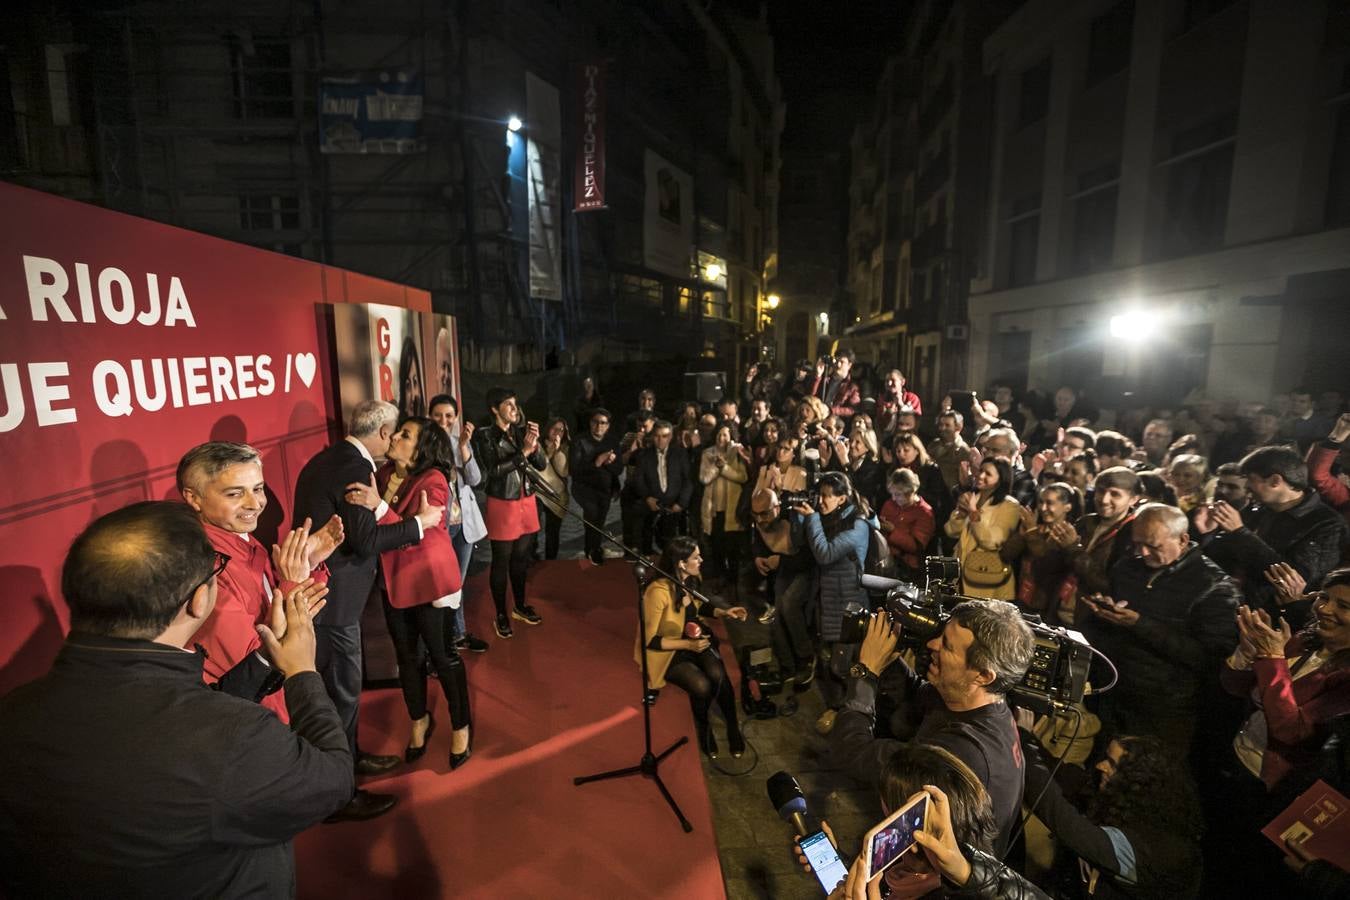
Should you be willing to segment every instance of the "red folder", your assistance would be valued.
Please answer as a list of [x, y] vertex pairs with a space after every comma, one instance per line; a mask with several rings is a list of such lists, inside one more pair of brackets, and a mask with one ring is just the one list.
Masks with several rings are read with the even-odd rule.
[[1328, 861], [1346, 871], [1350, 871], [1350, 800], [1320, 779], [1263, 829], [1262, 833], [1279, 847], [1281, 851], [1287, 852], [1286, 842], [1299, 843], [1311, 855]]

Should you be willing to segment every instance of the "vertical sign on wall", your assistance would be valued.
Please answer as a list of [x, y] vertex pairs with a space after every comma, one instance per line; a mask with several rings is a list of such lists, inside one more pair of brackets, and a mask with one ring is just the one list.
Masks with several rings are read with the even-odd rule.
[[528, 133], [527, 144], [527, 174], [529, 229], [529, 287], [531, 297], [553, 300], [561, 300], [561, 250], [560, 245], [561, 167], [560, 163], [561, 125], [559, 91], [553, 86], [527, 71], [526, 84]]
[[575, 131], [577, 144], [574, 151], [574, 208], [577, 212], [605, 208], [605, 74], [602, 62], [585, 62], [577, 68], [576, 97], [577, 122]]

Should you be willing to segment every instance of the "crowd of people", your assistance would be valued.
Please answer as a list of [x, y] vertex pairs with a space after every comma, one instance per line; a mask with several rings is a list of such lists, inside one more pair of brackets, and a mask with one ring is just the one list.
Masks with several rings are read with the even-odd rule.
[[[1350, 710], [1350, 568], [1346, 568], [1350, 421], [1342, 394], [1296, 389], [1265, 404], [1218, 403], [1196, 394], [1171, 407], [1140, 405], [1104, 412], [1073, 386], [1045, 395], [993, 384], [988, 399], [966, 390], [934, 397], [929, 416], [900, 371], [862, 367], [844, 350], [778, 375], [757, 364], [716, 404], [661, 403], [644, 389], [621, 437], [594, 387], [575, 402], [575, 421], [588, 432], [568, 458], [575, 485], [588, 484], [587, 517], [600, 521], [615, 501], [632, 545], [701, 554], [689, 584], [720, 598], [720, 613], [755, 616], [769, 626], [777, 668], [796, 694], [814, 687], [825, 704], [815, 729], [829, 737], [834, 763], [885, 793], [886, 771], [898, 754], [931, 747], [955, 759], [980, 791], [946, 783], [957, 834], [971, 852], [1018, 860], [1018, 870], [998, 874], [996, 858], [981, 857], [994, 896], [1169, 896], [1290, 894], [1294, 877], [1259, 829], [1320, 777], [1345, 790], [1344, 735]], [[928, 556], [956, 558], [962, 602], [918, 657], [896, 652], [897, 628], [882, 611], [862, 639], [848, 623], [882, 599], [862, 578], [880, 570], [921, 586]], [[1080, 632], [1115, 668], [1094, 664], [1089, 683], [1109, 688], [1051, 716], [1032, 717], [1006, 700], [1032, 659], [1032, 621]], [[676, 649], [701, 680], [691, 693], [701, 746], [715, 756], [707, 713], [721, 706], [733, 748], [744, 746], [732, 703], [713, 704], [727, 676], [708, 641], [684, 638], [684, 620], [712, 610], [660, 601], [649, 608], [669, 621], [668, 636], [642, 642], [651, 655]], [[907, 897], [956, 888], [938, 878], [940, 853], [925, 850], [929, 866], [896, 867], [886, 879]], [[1306, 887], [1332, 891], [1347, 875], [1292, 844], [1282, 848]], [[963, 827], [983, 815], [964, 806], [987, 803], [994, 830]], [[1012, 845], [1025, 812], [1040, 824]], [[586, 553], [599, 566], [606, 557], [592, 541]]]
[[[477, 427], [449, 395], [432, 396], [422, 416], [373, 400], [353, 409], [346, 437], [313, 457], [298, 475], [291, 527], [269, 548], [254, 536], [269, 496], [260, 453], [244, 443], [207, 442], [184, 453], [176, 476], [183, 503], [143, 502], [95, 520], [73, 544], [62, 577], [72, 631], [51, 673], [0, 700], [0, 750], [13, 771], [0, 790], [0, 885], [13, 896], [127, 892], [198, 881], [214, 895], [286, 895], [294, 882], [288, 839], [316, 822], [369, 819], [393, 808], [396, 798], [359, 789], [356, 779], [420, 760], [437, 726], [425, 680], [437, 678], [448, 703], [451, 771], [471, 761], [474, 727], [465, 654], [491, 649], [467, 628], [464, 585], [474, 548], [487, 541], [496, 639], [544, 621], [530, 602], [526, 573], [537, 554], [554, 560], [569, 508], [600, 525], [618, 503], [624, 545], [659, 559], [660, 576], [646, 586], [634, 657], [647, 671], [648, 703], [671, 685], [688, 695], [701, 752], [716, 758], [715, 710], [733, 757], [746, 749], [713, 618], [756, 619], [768, 627], [777, 668], [794, 696], [815, 688], [825, 709], [814, 723], [837, 765], [875, 788], [884, 810], [926, 790], [935, 816], [916, 853], [884, 876], [904, 896], [1195, 896], [1210, 889], [1288, 895], [1293, 879], [1259, 829], [1319, 777], [1344, 791], [1350, 690], [1350, 569], [1346, 567], [1350, 422], [1342, 394], [1295, 390], [1266, 404], [1217, 403], [1196, 395], [1175, 406], [1101, 410], [1072, 386], [1046, 396], [995, 383], [987, 400], [968, 390], [929, 399], [929, 415], [899, 370], [859, 366], [847, 349], [777, 374], [756, 363], [718, 403], [665, 402], [644, 388], [631, 414], [612, 409], [589, 377], [569, 416], [529, 422], [510, 390], [490, 390]], [[1039, 718], [1008, 703], [1035, 651], [1031, 620], [1080, 631], [1116, 670], [1112, 689]], [[363, 675], [361, 615], [373, 595], [385, 613], [410, 724], [403, 758], [361, 752], [356, 734]], [[921, 585], [931, 556], [955, 557], [959, 600], [931, 640], [906, 642], [863, 578], [881, 572]], [[1283, 848], [1303, 887], [1333, 896], [1349, 876], [1295, 843]], [[602, 566], [622, 554], [587, 527], [581, 566]], [[80, 831], [53, 841], [65, 803], [90, 811]], [[836, 894], [877, 896], [854, 872]], [[67, 768], [83, 752], [98, 752], [107, 765]], [[37, 782], [62, 785], [57, 798], [25, 789]], [[176, 785], [147, 797], [136, 785]]]

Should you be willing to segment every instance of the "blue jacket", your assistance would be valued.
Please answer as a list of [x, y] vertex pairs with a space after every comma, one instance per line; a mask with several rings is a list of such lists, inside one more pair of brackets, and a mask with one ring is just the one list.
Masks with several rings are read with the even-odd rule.
[[825, 535], [820, 514], [816, 513], [806, 518], [807, 543], [819, 566], [820, 610], [820, 625], [822, 641], [831, 642], [839, 640], [843, 609], [848, 602], [856, 601], [864, 607], [869, 607], [868, 595], [861, 585], [861, 576], [870, 538], [869, 529], [865, 520], [857, 516], [853, 506], [849, 503], [837, 513], [841, 516], [855, 516], [851, 526], [829, 539]]

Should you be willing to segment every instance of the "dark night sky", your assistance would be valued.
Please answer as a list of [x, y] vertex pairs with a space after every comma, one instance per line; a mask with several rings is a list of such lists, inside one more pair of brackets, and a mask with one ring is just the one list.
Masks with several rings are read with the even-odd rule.
[[[774, 35], [777, 68], [788, 110], [783, 150], [798, 146], [845, 151], [857, 117], [871, 114], [871, 97], [886, 57], [898, 48], [911, 0], [770, 0], [767, 5], [770, 25]], [[757, 0], [715, 0], [750, 16], [758, 16], [760, 4]]]

